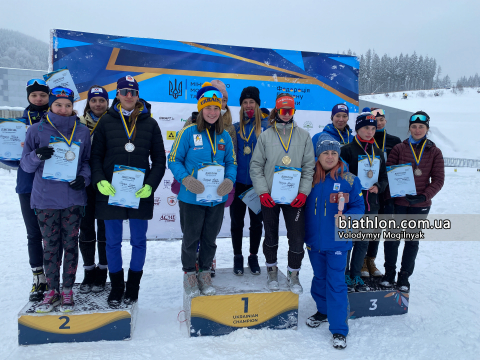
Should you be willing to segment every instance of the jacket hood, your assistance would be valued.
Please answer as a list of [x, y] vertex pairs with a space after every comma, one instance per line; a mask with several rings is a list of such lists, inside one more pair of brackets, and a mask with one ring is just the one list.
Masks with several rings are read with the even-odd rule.
[[48, 115], [48, 118], [58, 131], [60, 131], [64, 136], [68, 136], [73, 128], [74, 125], [77, 120], [79, 121], [79, 119], [76, 114], [66, 117], [68, 116], [62, 116], [52, 113], [54, 112], [49, 111], [46, 116], [42, 120], [46, 122], [46, 118]]

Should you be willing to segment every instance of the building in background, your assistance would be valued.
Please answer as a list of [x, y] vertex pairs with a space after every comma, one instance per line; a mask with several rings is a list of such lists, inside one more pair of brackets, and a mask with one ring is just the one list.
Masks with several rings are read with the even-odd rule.
[[[21, 69], [7, 68], [0, 67], [0, 110], [18, 111], [20, 109], [10, 109], [13, 108], [25, 108], [28, 104], [26, 93], [26, 83], [29, 79], [36, 78], [43, 78], [43, 75], [47, 73], [47, 71], [39, 70]], [[1, 117], [13, 117], [11, 116], [4, 116], [2, 113]]]

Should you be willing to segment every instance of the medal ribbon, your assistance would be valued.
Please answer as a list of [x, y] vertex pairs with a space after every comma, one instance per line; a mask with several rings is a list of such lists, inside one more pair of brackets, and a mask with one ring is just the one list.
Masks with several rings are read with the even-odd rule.
[[214, 156], [214, 160], [215, 160], [216, 152], [217, 152], [216, 143], [216, 131], [215, 129], [214, 136], [215, 146], [214, 146], [210, 135], [208, 129], [204, 130], [206, 131], [208, 136], [209, 140], [212, 150]]
[[369, 161], [370, 167], [372, 167], [374, 158], [374, 150], [372, 145], [372, 159], [370, 159], [370, 155], [365, 150], [360, 143], [357, 138], [357, 136], [355, 136], [355, 139], [358, 144], [364, 151], [367, 156]]
[[[339, 135], [342, 140], [342, 144], [347, 144], [350, 142], [345, 143], [345, 141], [342, 135], [341, 136], [341, 132], [335, 127], [335, 128], [337, 131]], [[349, 142], [349, 137], [350, 135], [348, 131], [348, 129], [344, 130], [347, 132], [347, 139]]]
[[[93, 134], [101, 119], [107, 112], [106, 110], [98, 119], [93, 128], [90, 132], [90, 135], [94, 135]], [[122, 113], [122, 117], [123, 119], [123, 115]], [[121, 114], [121, 109], [120, 112]]]
[[245, 139], [246, 137], [246, 142], [248, 146], [248, 143], [253, 132], [255, 127], [253, 125], [252, 128], [248, 137], [247, 139], [246, 136], [244, 127], [242, 127], [242, 132], [244, 136]]
[[71, 146], [76, 129], [76, 121], [75, 121], [71, 136], [70, 135], [70, 139], [67, 139], [56, 127], [49, 119], [48, 114], [46, 117], [47, 121], [62, 137], [70, 148]]
[[410, 147], [415, 160], [415, 162], [418, 168], [420, 162], [423, 155], [423, 152], [427, 141], [425, 139], [424, 143], [421, 148], [419, 156], [417, 157], [415, 152], [411, 143], [409, 142]]
[[28, 111], [27, 115], [28, 113], [28, 117], [30, 125], [33, 125], [30, 115], [30, 111]]
[[[119, 112], [121, 116], [123, 125], [129, 141], [129, 143], [132, 136], [136, 126], [136, 123], [132, 128], [130, 132], [128, 129], [128, 125], [127, 127], [126, 121], [123, 115], [121, 106], [119, 103]], [[99, 120], [100, 122], [100, 118], [97, 123], [98, 124]]]
[[[384, 132], [383, 143], [381, 151], [382, 150], [383, 153], [385, 150], [385, 145], [386, 135], [386, 131], [384, 128]], [[374, 141], [377, 146], [378, 147], [380, 148], [377, 143], [375, 139], [374, 140]]]
[[286, 147], [283, 141], [280, 136], [276, 126], [276, 121], [275, 123], [275, 130], [280, 141], [285, 152], [286, 153], [288, 154], [289, 149], [291, 141], [294, 125], [292, 122], [292, 127], [290, 133], [288, 142]]

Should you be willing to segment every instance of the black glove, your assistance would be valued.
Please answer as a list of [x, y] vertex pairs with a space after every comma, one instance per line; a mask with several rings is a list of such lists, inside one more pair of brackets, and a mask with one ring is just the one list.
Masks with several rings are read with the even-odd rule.
[[74, 180], [69, 183], [70, 187], [74, 190], [83, 190], [85, 187], [85, 181], [84, 177], [79, 175]]
[[427, 201], [426, 200], [426, 196], [424, 195], [406, 195], [406, 200], [411, 204], [409, 205], [413, 205]]
[[54, 150], [53, 148], [46, 146], [38, 148], [35, 151], [38, 157], [41, 161], [44, 161], [50, 159], [55, 151]]

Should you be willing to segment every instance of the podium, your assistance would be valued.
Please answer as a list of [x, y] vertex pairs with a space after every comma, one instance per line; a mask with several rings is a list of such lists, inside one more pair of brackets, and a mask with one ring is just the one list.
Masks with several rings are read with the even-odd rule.
[[188, 333], [190, 337], [205, 336], [215, 336], [228, 334], [240, 328], [261, 329], [265, 328], [274, 329], [296, 329], [298, 322], [298, 306], [299, 296], [291, 292], [288, 287], [286, 277], [279, 269], [278, 276], [280, 290], [274, 291], [267, 289], [267, 273], [266, 268], [262, 266], [260, 275], [252, 275], [247, 267], [243, 276], [234, 276], [232, 268], [222, 269], [216, 269], [216, 274], [211, 283], [216, 290], [216, 295], [190, 298], [184, 294], [184, 308], [186, 315]]
[[122, 304], [118, 309], [112, 309], [108, 307], [107, 298], [110, 291], [110, 283], [107, 283], [104, 291], [100, 293], [80, 294], [79, 289], [80, 284], [75, 284], [73, 289], [74, 293], [75, 308], [74, 312], [63, 313], [56, 310], [45, 314], [35, 313], [36, 308], [40, 303], [29, 302], [18, 314], [18, 337], [19, 345], [32, 345], [50, 343], [79, 342], [90, 342], [106, 340], [129, 340], [133, 333], [137, 308], [137, 304], [129, 305]]

